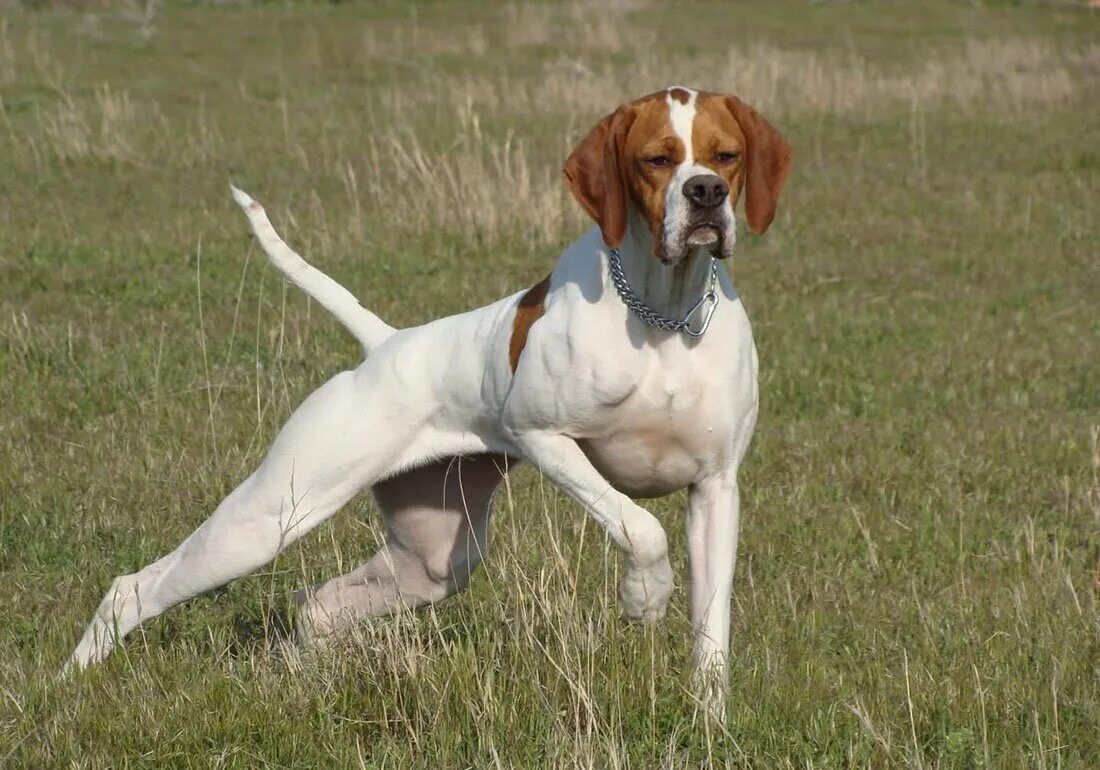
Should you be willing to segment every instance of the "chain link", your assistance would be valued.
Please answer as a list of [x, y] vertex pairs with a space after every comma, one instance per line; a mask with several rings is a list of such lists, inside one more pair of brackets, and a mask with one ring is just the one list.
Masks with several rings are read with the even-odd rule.
[[[624, 304], [640, 319], [649, 325], [664, 331], [681, 331], [693, 338], [702, 337], [707, 330], [718, 302], [716, 290], [718, 260], [711, 257], [709, 283], [708, 288], [696, 303], [682, 319], [675, 319], [658, 313], [645, 304], [629, 284], [622, 269], [620, 253], [618, 249], [610, 249], [608, 258], [611, 280]], [[690, 323], [704, 305], [708, 305], [697, 330], [691, 328]]]

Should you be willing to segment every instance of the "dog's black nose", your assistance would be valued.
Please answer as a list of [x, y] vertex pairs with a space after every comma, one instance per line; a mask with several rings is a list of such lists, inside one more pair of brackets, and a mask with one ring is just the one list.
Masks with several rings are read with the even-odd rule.
[[682, 189], [683, 195], [701, 208], [712, 208], [721, 204], [729, 194], [729, 187], [721, 177], [713, 174], [701, 174], [689, 178], [684, 184]]

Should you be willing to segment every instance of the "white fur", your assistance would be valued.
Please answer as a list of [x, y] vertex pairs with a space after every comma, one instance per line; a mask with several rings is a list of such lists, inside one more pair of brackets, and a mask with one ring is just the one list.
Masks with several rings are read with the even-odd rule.
[[[357, 492], [442, 458], [491, 452], [529, 461], [564, 492], [585, 507], [627, 556], [619, 597], [626, 616], [648, 622], [662, 617], [674, 583], [662, 524], [626, 494], [661, 495], [686, 486], [690, 491], [687, 521], [695, 663], [700, 694], [714, 708], [723, 703], [729, 640], [731, 584], [736, 556], [738, 524], [737, 469], [751, 437], [757, 413], [756, 354], [747, 317], [726, 271], [719, 271], [720, 301], [707, 336], [698, 340], [649, 328], [627, 310], [609, 280], [606, 247], [596, 227], [566, 249], [554, 268], [542, 318], [533, 325], [515, 373], [509, 367], [508, 348], [520, 292], [479, 309], [396, 332], [358, 304], [344, 288], [304, 262], [275, 233], [259, 205], [236, 189], [233, 196], [245, 211], [271, 263], [348, 325], [370, 354], [357, 369], [338, 374], [305, 400], [276, 438], [264, 462], [175, 551], [137, 572], [116, 578], [68, 662], [70, 669], [103, 659], [126, 633], [177, 603], [253, 571], [337, 511]], [[389, 592], [358, 597], [360, 615], [386, 611], [396, 604], [435, 601], [462, 587], [464, 580], [445, 582], [446, 565], [430, 525], [431, 506], [420, 506], [414, 524], [397, 522], [425, 542], [398, 552], [400, 566], [385, 552], [359, 570], [389, 575]], [[649, 303], [681, 314], [696, 301], [706, 279], [709, 255], [696, 248], [676, 267], [657, 264], [648, 228], [631, 225], [621, 248], [624, 270]], [[305, 615], [338, 614], [365, 582], [352, 573], [339, 584], [321, 588], [324, 602], [305, 604]], [[477, 530], [477, 553], [462, 561], [477, 567], [486, 533]], [[691, 138], [686, 112], [675, 112], [678, 129]]]

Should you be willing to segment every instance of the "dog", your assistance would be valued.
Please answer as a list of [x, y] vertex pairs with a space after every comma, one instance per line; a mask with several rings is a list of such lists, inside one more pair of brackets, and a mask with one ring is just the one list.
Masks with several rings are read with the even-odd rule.
[[533, 287], [472, 311], [400, 331], [388, 326], [334, 280], [308, 264], [277, 235], [259, 202], [232, 188], [271, 264], [336, 317], [361, 342], [366, 359], [356, 369], [335, 375], [295, 409], [262, 463], [177, 549], [139, 571], [115, 579], [66, 666], [79, 669], [104, 658], [125, 634], [179, 602], [253, 572], [369, 486], [384, 516], [386, 536], [383, 548], [363, 566], [298, 594], [297, 624], [304, 637], [329, 636], [366, 617], [441, 600], [465, 588], [486, 552], [493, 493], [509, 469], [526, 460], [592, 516], [626, 556], [618, 597], [625, 617], [646, 623], [662, 619], [673, 587], [666, 534], [658, 520], [634, 501], [689, 488], [686, 521], [695, 679], [702, 696], [721, 709], [727, 678], [731, 594], [739, 531], [738, 469], [753, 433], [758, 410], [757, 355], [745, 310], [721, 261], [733, 255], [737, 235], [734, 208], [743, 190], [749, 230], [764, 234], [773, 220], [792, 162], [789, 144], [756, 111], [736, 97], [674, 86], [622, 105], [598, 122], [568, 157], [563, 180], [596, 225], [563, 252], [549, 276]]

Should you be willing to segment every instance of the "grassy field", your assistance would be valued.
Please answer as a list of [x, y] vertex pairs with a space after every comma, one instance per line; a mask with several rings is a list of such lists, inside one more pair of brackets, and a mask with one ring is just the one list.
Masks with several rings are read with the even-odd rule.
[[[351, 6], [166, 6], [149, 19], [120, 9], [12, 11], [0, 20], [0, 767], [423, 767], [1100, 768], [1100, 173], [1100, 15], [1069, 3], [386, 3]], [[732, 268], [760, 347], [762, 414], [742, 477], [743, 533], [735, 592], [730, 711], [724, 724], [704, 720], [688, 695], [689, 627], [683, 580], [682, 495], [646, 504], [667, 523], [680, 583], [665, 623], [647, 631], [620, 621], [614, 595], [620, 558], [580, 510], [524, 469], [499, 499], [489, 560], [468, 592], [430, 610], [374, 621], [344, 651], [303, 655], [284, 641], [283, 622], [293, 589], [349, 569], [374, 551], [380, 531], [367, 495], [255, 576], [171, 611], [145, 628], [105, 665], [66, 683], [53, 678], [111, 580], [174, 548], [255, 465], [284, 418], [319, 382], [357, 363], [355, 342], [265, 267], [227, 193], [230, 179], [260, 198], [291, 241], [392, 323], [406, 326], [477, 305], [537, 281], [586, 223], [558, 181], [561, 161], [585, 129], [619, 102], [674, 82], [737, 93], [759, 107], [790, 139], [797, 161], [776, 224], [764, 238], [745, 238]]]

